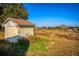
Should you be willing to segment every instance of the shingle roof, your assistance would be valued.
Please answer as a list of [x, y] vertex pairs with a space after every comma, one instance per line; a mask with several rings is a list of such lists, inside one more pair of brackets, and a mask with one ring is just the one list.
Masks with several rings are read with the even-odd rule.
[[14, 21], [20, 26], [33, 26], [35, 25], [27, 20], [17, 19], [13, 19], [13, 21]]

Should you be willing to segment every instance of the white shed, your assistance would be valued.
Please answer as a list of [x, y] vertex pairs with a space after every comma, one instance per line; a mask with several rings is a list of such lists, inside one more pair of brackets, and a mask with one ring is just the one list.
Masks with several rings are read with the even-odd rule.
[[18, 19], [11, 18], [7, 18], [7, 20], [5, 20], [2, 24], [3, 28], [4, 26], [5, 34], [5, 40], [12, 42], [14, 42], [18, 41], [19, 37], [23, 37], [32, 36], [34, 35], [34, 24], [33, 24], [30, 22], [26, 20]]

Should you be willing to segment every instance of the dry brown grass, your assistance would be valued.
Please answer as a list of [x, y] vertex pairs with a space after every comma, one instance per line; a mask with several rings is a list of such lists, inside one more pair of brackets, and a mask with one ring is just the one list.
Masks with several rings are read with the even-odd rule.
[[[30, 40], [30, 46], [26, 55], [28, 55], [33, 56], [31, 55], [40, 56], [63, 56], [61, 55], [66, 56], [68, 55], [69, 56], [77, 55], [75, 56], [79, 55], [79, 32], [70, 31], [58, 30], [51, 30], [41, 29], [37, 29], [39, 30], [35, 30], [35, 36], [31, 37], [31, 36], [27, 38]], [[5, 33], [1, 32], [0, 33], [0, 39], [3, 39], [4, 37], [3, 33], [4, 34]]]
[[0, 31], [0, 40], [4, 39], [4, 32]]
[[[31, 39], [30, 42], [31, 42], [33, 39], [34, 43], [30, 43], [32, 45], [28, 48], [30, 48], [28, 51], [27, 55], [37, 55], [40, 56], [38, 55], [44, 56], [42, 55], [46, 56], [45, 55], [51, 56], [51, 55], [55, 56], [58, 55], [59, 56], [64, 55], [68, 56], [67, 55], [73, 56], [71, 55], [79, 55], [79, 33], [72, 32], [68, 31], [58, 30], [48, 30], [42, 29], [44, 30], [41, 29], [39, 30], [37, 30], [35, 31], [36, 35], [35, 36], [30, 38]], [[29, 50], [34, 47], [32, 46], [36, 47], [39, 45], [37, 45], [36, 46], [32, 44], [37, 44], [37, 40], [38, 39], [38, 41], [40, 41], [39, 37], [44, 38], [45, 42], [42, 42], [46, 44], [44, 47], [46, 48], [46, 50], [42, 50], [40, 47], [40, 50], [31, 50], [33, 51]]]

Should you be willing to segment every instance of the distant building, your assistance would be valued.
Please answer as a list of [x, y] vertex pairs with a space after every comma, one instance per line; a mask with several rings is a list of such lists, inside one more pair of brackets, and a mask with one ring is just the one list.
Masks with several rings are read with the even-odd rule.
[[[3, 28], [4, 26], [5, 35], [5, 39], [10, 41], [11, 42], [16, 42], [18, 38], [19, 39], [21, 37], [33, 36], [34, 34], [34, 24], [33, 24], [30, 22], [26, 20], [17, 19], [11, 18], [7, 18], [2, 24]], [[9, 38], [10, 38], [10, 39], [9, 40]]]

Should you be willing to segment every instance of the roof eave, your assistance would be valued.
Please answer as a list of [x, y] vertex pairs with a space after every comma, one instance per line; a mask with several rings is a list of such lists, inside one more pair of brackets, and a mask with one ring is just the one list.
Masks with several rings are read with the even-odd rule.
[[19, 27], [34, 27], [34, 25], [22, 25], [18, 24]]

